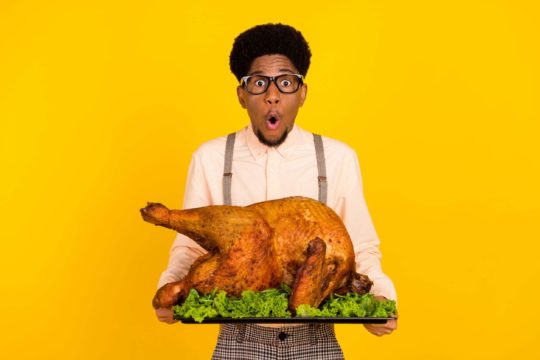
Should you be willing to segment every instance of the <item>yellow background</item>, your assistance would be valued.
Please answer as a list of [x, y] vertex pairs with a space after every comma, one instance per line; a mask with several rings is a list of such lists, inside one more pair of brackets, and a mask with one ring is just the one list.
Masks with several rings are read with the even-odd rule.
[[307, 77], [308, 99], [296, 120], [303, 128], [345, 141], [357, 150], [361, 163], [367, 200], [382, 243], [383, 266], [397, 286], [401, 316], [397, 333], [381, 339], [370, 335], [359, 325], [339, 325], [336, 330], [347, 358], [412, 359], [540, 359], [539, 340], [539, 177], [540, 14], [537, 1], [277, 1], [271, 2], [103, 1], [0, 1], [0, 37], [1, 275], [1, 358], [86, 359], [207, 359], [211, 353], [218, 327], [158, 323], [150, 303], [161, 271], [165, 268], [174, 233], [142, 222], [138, 210], [149, 200], [180, 208], [188, 164], [193, 150], [204, 141], [241, 128], [249, 120], [236, 101], [235, 80], [228, 68], [228, 57], [234, 36], [257, 23], [286, 22], [302, 30], [313, 51], [312, 65]]

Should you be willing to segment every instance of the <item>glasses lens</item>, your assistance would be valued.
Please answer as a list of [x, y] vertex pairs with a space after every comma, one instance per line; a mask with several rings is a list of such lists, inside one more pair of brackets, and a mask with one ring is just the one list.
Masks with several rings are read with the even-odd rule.
[[288, 74], [284, 75], [277, 76], [275, 82], [279, 90], [284, 93], [293, 93], [297, 91], [299, 87], [300, 83], [300, 78], [295, 75], [291, 75]]
[[260, 76], [252, 76], [247, 79], [246, 83], [246, 87], [248, 92], [254, 94], [260, 94], [265, 92], [268, 86], [268, 79], [264, 77]]

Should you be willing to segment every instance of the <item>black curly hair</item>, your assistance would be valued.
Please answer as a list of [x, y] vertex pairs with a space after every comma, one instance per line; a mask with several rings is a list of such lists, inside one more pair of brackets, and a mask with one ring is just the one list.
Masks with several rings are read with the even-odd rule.
[[235, 76], [239, 80], [248, 73], [254, 59], [260, 56], [267, 55], [278, 54], [286, 56], [294, 65], [301, 75], [306, 76], [310, 64], [311, 52], [308, 44], [300, 32], [291, 26], [279, 23], [275, 24], [270, 23], [253, 27], [240, 34], [235, 40], [230, 55], [230, 69]]

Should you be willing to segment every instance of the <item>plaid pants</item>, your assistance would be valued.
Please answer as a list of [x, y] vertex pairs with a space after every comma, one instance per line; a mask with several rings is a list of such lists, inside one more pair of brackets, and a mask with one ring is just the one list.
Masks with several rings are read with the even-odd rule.
[[216, 360], [229, 359], [239, 360], [274, 359], [292, 359], [296, 360], [307, 359], [311, 360], [318, 359], [343, 359], [343, 353], [336, 339], [333, 324], [314, 324], [276, 328], [263, 327], [253, 324], [221, 324], [218, 340], [212, 358]]

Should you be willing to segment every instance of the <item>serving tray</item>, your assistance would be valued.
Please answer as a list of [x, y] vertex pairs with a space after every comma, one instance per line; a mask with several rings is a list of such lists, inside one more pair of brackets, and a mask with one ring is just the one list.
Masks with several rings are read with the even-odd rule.
[[230, 323], [282, 323], [286, 324], [293, 323], [333, 323], [356, 324], [356, 323], [363, 324], [375, 324], [386, 323], [388, 320], [395, 319], [391, 317], [286, 317], [282, 317], [262, 318], [264, 317], [238, 318], [217, 317], [213, 318], [206, 318], [201, 323], [197, 322], [192, 318], [182, 318], [178, 319], [183, 323], [190, 324], [207, 324]]

